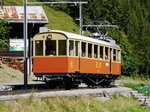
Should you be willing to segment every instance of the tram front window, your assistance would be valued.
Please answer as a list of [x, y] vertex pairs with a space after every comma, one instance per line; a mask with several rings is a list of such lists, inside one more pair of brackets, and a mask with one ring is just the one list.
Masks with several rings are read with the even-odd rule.
[[43, 41], [41, 40], [36, 40], [35, 43], [35, 56], [43, 56]]
[[46, 47], [46, 52], [45, 50], [46, 56], [55, 56], [56, 54], [56, 40], [47, 40], [45, 41]]

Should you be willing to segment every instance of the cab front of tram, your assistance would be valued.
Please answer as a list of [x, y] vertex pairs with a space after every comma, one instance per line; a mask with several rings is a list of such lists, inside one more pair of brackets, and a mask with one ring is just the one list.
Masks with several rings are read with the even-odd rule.
[[53, 32], [46, 32], [44, 33], [40, 33], [34, 36], [33, 39], [33, 72], [35, 76], [37, 76], [48, 75], [58, 73], [56, 74], [62, 73], [66, 73], [67, 71], [67, 37], [64, 35], [59, 33]]

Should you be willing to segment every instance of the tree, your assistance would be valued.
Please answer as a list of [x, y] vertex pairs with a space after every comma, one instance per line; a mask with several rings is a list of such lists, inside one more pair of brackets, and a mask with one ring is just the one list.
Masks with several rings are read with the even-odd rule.
[[10, 27], [8, 22], [3, 20], [0, 20], [0, 52], [4, 50], [5, 48], [6, 45], [7, 47], [7, 43], [9, 38], [9, 34], [11, 27]]

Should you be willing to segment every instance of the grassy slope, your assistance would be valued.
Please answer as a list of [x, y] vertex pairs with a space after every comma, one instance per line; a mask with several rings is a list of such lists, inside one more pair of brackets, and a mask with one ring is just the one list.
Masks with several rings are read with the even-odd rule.
[[11, 82], [12, 83], [16, 81], [18, 82], [18, 80], [21, 81], [23, 81], [23, 76], [22, 78], [23, 75], [20, 71], [16, 70], [10, 68], [5, 65], [2, 65], [2, 68], [0, 68], [0, 83], [10, 83]]
[[[0, 64], [0, 84], [4, 84], [5, 82], [5, 84], [12, 83], [23, 83], [23, 73], [18, 70], [15, 70], [7, 66], [2, 64], [1, 66]], [[35, 78], [33, 77], [28, 77], [28, 81], [31, 82], [35, 82], [31, 80]]]
[[124, 98], [119, 96], [115, 96], [113, 99], [103, 102], [104, 101], [100, 101], [94, 98], [87, 98], [82, 96], [73, 98], [61, 97], [48, 98], [44, 99], [40, 99], [34, 98], [31, 96], [28, 100], [19, 99], [10, 103], [0, 103], [0, 111], [3, 112], [146, 112], [150, 111], [147, 109], [143, 109], [135, 100], [128, 98]]
[[149, 83], [150, 81], [150, 79], [146, 79], [142, 78], [144, 79], [138, 78], [134, 78], [134, 79], [131, 77], [121, 76], [118, 81], [117, 79], [116, 82], [118, 84], [125, 82], [138, 83]]
[[[50, 29], [61, 30], [75, 33], [79, 33], [79, 26], [76, 24], [75, 23], [73, 19], [73, 18], [70, 17], [70, 16], [63, 12], [54, 10], [54, 9], [47, 7], [49, 6], [43, 5], [44, 10], [47, 16], [50, 23], [51, 24], [44, 25]], [[5, 0], [5, 5], [23, 5], [23, 0]], [[28, 0], [28, 2], [33, 2], [37, 0], [35, 0]]]

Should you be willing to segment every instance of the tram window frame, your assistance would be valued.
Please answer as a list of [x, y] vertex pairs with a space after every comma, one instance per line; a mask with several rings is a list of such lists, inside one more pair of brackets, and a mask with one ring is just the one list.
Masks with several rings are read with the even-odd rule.
[[[87, 57], [87, 42], [81, 42], [81, 57]], [[83, 47], [83, 45], [84, 45], [84, 46]], [[84, 50], [84, 51], [83, 52], [83, 50]]]
[[97, 59], [98, 59], [98, 48], [99, 46], [95, 44], [94, 45], [94, 58]]
[[92, 58], [93, 56], [93, 51], [92, 53], [93, 49], [93, 44], [89, 43], [88, 44], [88, 58]]
[[[69, 56], [75, 56], [75, 52], [74, 49], [75, 51], [74, 44], [74, 40], [69, 40], [69, 47], [68, 46], [69, 50]], [[70, 43], [70, 42], [72, 42], [72, 46]]]
[[[56, 52], [57, 52], [57, 40], [45, 40], [45, 56], [56, 56], [57, 53]], [[50, 42], [49, 46], [51, 46], [51, 47], [48, 48], [49, 50], [47, 50], [47, 41], [52, 41]], [[53, 46], [53, 43], [55, 41], [55, 43], [54, 46]], [[52, 45], [51, 44], [52, 43]], [[52, 46], [53, 46], [53, 47]], [[49, 52], [49, 53], [48, 52]]]
[[117, 50], [117, 62], [121, 62], [121, 50]]
[[[34, 56], [44, 56], [43, 53], [44, 55], [43, 51], [44, 53], [44, 46], [43, 45], [44, 45], [44, 41], [42, 40], [35, 40], [34, 47], [35, 47], [34, 50]], [[38, 48], [36, 42], [36, 41], [40, 41], [39, 42], [38, 45], [40, 45]], [[37, 54], [37, 49], [40, 53], [41, 54]], [[42, 44], [42, 45], [41, 45], [39, 44], [41, 41]], [[42, 49], [41, 47], [42, 46]], [[40, 48], [41, 48], [41, 49], [40, 50]]]
[[113, 61], [116, 62], [117, 60], [117, 50], [115, 49], [113, 49]]
[[[67, 49], [66, 44], [67, 46], [67, 40], [58, 40], [58, 56], [66, 56], [67, 54]], [[65, 45], [63, 42], [63, 45], [60, 45], [60, 41], [64, 42], [63, 41], [65, 42]], [[61, 42], [61, 44], [62, 44], [62, 43]], [[61, 50], [62, 49], [64, 50]], [[60, 51], [61, 51], [61, 52], [60, 53]]]
[[105, 60], [109, 60], [109, 47], [105, 47]]
[[104, 60], [104, 46], [101, 46], [100, 44], [99, 48], [100, 52], [99, 51], [99, 56], [100, 60]]
[[75, 41], [75, 56], [77, 56], [78, 58], [79, 54], [79, 41]]

